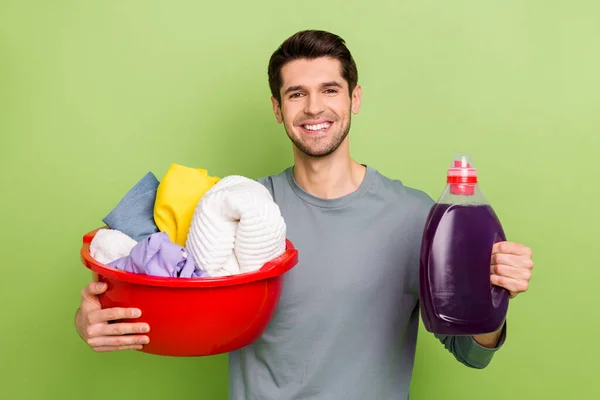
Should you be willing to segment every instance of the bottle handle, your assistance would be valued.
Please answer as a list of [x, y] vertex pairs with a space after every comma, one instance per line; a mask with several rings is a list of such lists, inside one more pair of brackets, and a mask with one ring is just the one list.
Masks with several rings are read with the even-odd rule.
[[[491, 285], [491, 294], [492, 306], [494, 309], [499, 307], [507, 301], [509, 297], [509, 291], [502, 287], [492, 284]], [[497, 234], [493, 244], [507, 240], [499, 234]], [[491, 259], [491, 253], [490, 255], [490, 261]]]
[[494, 285], [492, 285], [492, 302], [493, 308], [497, 308], [501, 306], [507, 299], [508, 301], [509, 294], [508, 290], [505, 289], [505, 288]]

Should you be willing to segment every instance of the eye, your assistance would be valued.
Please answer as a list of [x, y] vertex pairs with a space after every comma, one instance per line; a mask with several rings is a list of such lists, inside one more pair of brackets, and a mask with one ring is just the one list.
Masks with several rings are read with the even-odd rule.
[[337, 90], [335, 89], [326, 89], [325, 92], [327, 94], [332, 94], [337, 93]]
[[297, 98], [301, 96], [302, 94], [298, 92], [294, 93], [292, 93], [289, 97], [290, 99], [295, 98]]

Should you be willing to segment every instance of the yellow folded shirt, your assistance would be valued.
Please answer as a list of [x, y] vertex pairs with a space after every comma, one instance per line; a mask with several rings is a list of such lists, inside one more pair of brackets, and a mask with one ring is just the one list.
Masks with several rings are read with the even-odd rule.
[[154, 208], [154, 217], [155, 223], [159, 230], [167, 233], [172, 242], [185, 246], [188, 233], [196, 206], [203, 195], [221, 179], [221, 178], [209, 176], [207, 170], [199, 168], [192, 168], [172, 163], [158, 186]]

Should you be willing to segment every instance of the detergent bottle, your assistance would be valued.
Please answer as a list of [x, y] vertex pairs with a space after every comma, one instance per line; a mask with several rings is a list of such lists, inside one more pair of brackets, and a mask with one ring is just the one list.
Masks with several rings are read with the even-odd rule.
[[477, 173], [470, 155], [461, 154], [454, 157], [453, 162], [447, 173], [447, 184], [439, 199], [432, 207], [427, 218], [423, 233], [419, 273], [421, 314], [426, 330], [433, 333], [448, 335], [473, 335], [494, 332], [500, 329], [505, 320], [508, 309], [509, 293], [506, 289], [493, 285], [490, 280], [492, 247], [495, 243], [506, 240], [504, 231], [497, 216], [479, 188]]

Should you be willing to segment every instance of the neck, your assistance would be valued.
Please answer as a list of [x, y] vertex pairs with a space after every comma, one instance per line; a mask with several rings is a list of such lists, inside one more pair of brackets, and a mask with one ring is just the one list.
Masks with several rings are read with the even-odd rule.
[[294, 178], [299, 186], [314, 196], [325, 199], [332, 199], [344, 196], [357, 190], [364, 178], [366, 172], [366, 168], [351, 158], [347, 148], [347, 143], [344, 143], [333, 153], [325, 157], [316, 158], [308, 156], [294, 148]]

